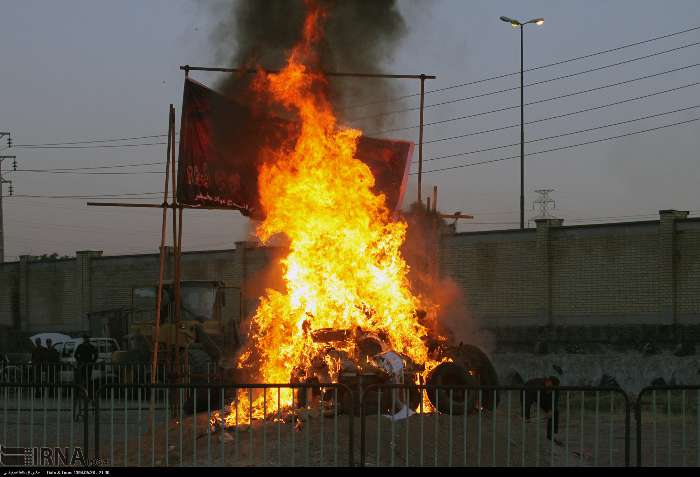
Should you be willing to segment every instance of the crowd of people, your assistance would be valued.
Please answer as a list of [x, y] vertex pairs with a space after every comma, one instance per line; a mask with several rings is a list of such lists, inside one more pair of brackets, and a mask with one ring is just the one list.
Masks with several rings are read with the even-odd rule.
[[[36, 338], [31, 357], [31, 362], [33, 383], [42, 385], [35, 387], [35, 397], [40, 398], [43, 391], [48, 391], [49, 396], [54, 392], [52, 387], [43, 388], [44, 385], [59, 384], [61, 380], [61, 356], [49, 337], [43, 345], [40, 338]], [[74, 354], [75, 362], [73, 367], [74, 379], [74, 384], [89, 390], [94, 366], [98, 358], [98, 352], [96, 348], [90, 341], [89, 335], [85, 334], [82, 341], [77, 347]], [[78, 420], [84, 411], [77, 405], [74, 418]]]
[[[61, 358], [59, 353], [54, 346], [51, 339], [47, 338], [44, 345], [40, 338], [35, 338], [35, 346], [31, 355], [31, 364], [33, 372], [33, 382], [40, 384], [54, 384], [60, 382], [60, 372]], [[75, 359], [74, 376], [76, 384], [84, 386], [90, 382], [92, 373], [92, 369], [98, 358], [98, 353], [96, 348], [90, 341], [89, 335], [85, 334], [82, 341], [77, 347], [74, 354]]]

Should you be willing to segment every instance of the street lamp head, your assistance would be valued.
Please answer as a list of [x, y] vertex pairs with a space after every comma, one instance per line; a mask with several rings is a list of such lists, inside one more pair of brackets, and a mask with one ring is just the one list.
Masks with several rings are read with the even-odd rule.
[[539, 26], [543, 25], [544, 23], [544, 18], [537, 18], [526, 22], [529, 23], [533, 23]]
[[505, 22], [508, 23], [510, 23], [513, 28], [517, 28], [517, 27], [521, 26], [521, 23], [518, 21], [514, 19], [508, 18], [510, 17], [501, 16], [500, 19]]

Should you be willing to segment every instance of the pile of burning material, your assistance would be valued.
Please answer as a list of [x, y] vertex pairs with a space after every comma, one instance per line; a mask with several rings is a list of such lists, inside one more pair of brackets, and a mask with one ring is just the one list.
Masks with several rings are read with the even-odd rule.
[[[479, 400], [477, 392], [465, 396], [463, 391], [438, 389], [434, 387], [490, 386], [497, 385], [497, 376], [491, 361], [478, 347], [461, 343], [456, 346], [447, 345], [447, 340], [423, 337], [427, 344], [432, 362], [439, 363], [426, 373], [425, 366], [415, 362], [410, 356], [391, 350], [387, 337], [381, 333], [367, 333], [358, 328], [352, 330], [319, 330], [313, 334], [314, 341], [326, 343], [327, 347], [315, 359], [311, 368], [300, 372], [297, 382], [310, 383], [328, 382], [331, 377], [325, 357], [335, 358], [339, 364], [336, 381], [351, 390], [355, 396], [354, 407], [346, 400], [339, 403], [342, 413], [359, 414], [362, 397], [366, 413], [371, 414], [378, 412], [406, 417], [420, 406], [421, 395], [418, 385], [424, 383], [429, 403], [428, 410], [435, 409], [444, 413], [459, 414], [478, 410], [480, 406], [488, 410], [493, 406], [494, 394], [483, 391]], [[388, 392], [390, 384], [399, 384], [401, 391], [394, 393]]]
[[[498, 396], [486, 390], [466, 392], [460, 388], [498, 385], [495, 370], [488, 357], [476, 346], [462, 344], [450, 346], [445, 338], [423, 337], [431, 357], [431, 363], [438, 363], [427, 372], [425, 365], [415, 362], [409, 355], [392, 350], [389, 338], [385, 333], [368, 332], [357, 327], [350, 329], [338, 329], [326, 328], [308, 332], [316, 348], [308, 366], [297, 366], [293, 370], [289, 384], [299, 387], [242, 390], [235, 397], [227, 416], [212, 423], [217, 428], [247, 429], [251, 422], [249, 418], [284, 423], [294, 422], [300, 430], [308, 419], [337, 416], [339, 414], [360, 415], [363, 404], [367, 415], [380, 413], [397, 420], [408, 417], [422, 407], [423, 412], [437, 411], [442, 413], [459, 415], [484, 410], [491, 410]], [[287, 405], [282, 404], [282, 389], [292, 395], [292, 401]], [[424, 383], [426, 400], [421, 402], [421, 387]], [[399, 385], [397, 391], [391, 391], [391, 385]], [[263, 410], [256, 406], [263, 399]]]
[[[388, 336], [384, 333], [365, 332], [359, 327], [341, 330], [327, 329], [316, 330], [311, 336], [315, 343], [323, 343], [323, 347], [312, 362], [312, 367], [298, 371], [297, 380], [306, 384], [335, 381], [353, 392], [355, 398], [352, 404], [346, 392], [341, 392], [339, 405], [342, 413], [359, 414], [361, 398], [368, 386], [386, 384], [415, 384], [425, 367], [412, 360], [410, 356], [391, 350]], [[394, 414], [400, 412], [407, 406], [414, 409], [418, 406], [420, 395], [414, 385], [408, 395], [393, 399], [395, 409], [389, 409], [390, 403], [379, 404], [376, 391], [368, 395], [364, 394], [364, 398], [377, 402], [377, 406], [369, 406], [369, 413], [378, 408], [383, 412]], [[328, 366], [329, 361], [337, 368], [331, 371]]]
[[[267, 289], [252, 319], [247, 341], [238, 358], [238, 367], [247, 372], [256, 383], [346, 383], [359, 402], [360, 389], [371, 383], [404, 383], [467, 384], [485, 376], [480, 367], [470, 376], [471, 363], [464, 369], [460, 354], [445, 344], [446, 340], [435, 331], [440, 305], [417, 291], [408, 280], [409, 267], [401, 253], [408, 225], [386, 206], [385, 196], [374, 189], [375, 180], [369, 167], [357, 158], [357, 143], [362, 131], [339, 124], [327, 95], [327, 80], [319, 70], [315, 47], [322, 39], [326, 13], [319, 2], [307, 1], [308, 10], [299, 43], [290, 51], [286, 66], [277, 73], [259, 72], [251, 87], [262, 108], [281, 110], [298, 121], [298, 132], [280, 142], [263, 149], [257, 189], [265, 217], [255, 231], [263, 244], [282, 236], [288, 245], [288, 254], [282, 259], [284, 290]], [[226, 419], [226, 425], [234, 425], [233, 410], [238, 423], [270, 418], [276, 410], [308, 406], [308, 396], [301, 396], [291, 388], [281, 388], [278, 394], [239, 392]], [[413, 409], [420, 403], [420, 393], [414, 392], [401, 404]], [[350, 410], [347, 397], [338, 404], [346, 412], [357, 412], [358, 403]], [[441, 391], [434, 391], [432, 399], [442, 411]]]

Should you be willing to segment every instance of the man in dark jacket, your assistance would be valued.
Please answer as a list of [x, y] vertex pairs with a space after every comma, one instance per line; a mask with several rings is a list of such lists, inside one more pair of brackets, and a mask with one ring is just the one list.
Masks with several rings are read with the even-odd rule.
[[90, 338], [88, 334], [83, 335], [83, 341], [76, 349], [74, 354], [76, 361], [76, 367], [77, 375], [76, 384], [83, 386], [89, 386], [91, 382], [92, 370], [94, 363], [97, 361], [98, 355], [97, 349], [90, 343]]
[[33, 366], [41, 365], [45, 360], [45, 354], [46, 348], [43, 346], [40, 338], [35, 338], [35, 346], [32, 352], [31, 358], [31, 362]]
[[35, 347], [32, 351], [31, 360], [33, 384], [35, 387], [34, 393], [37, 398], [41, 396], [41, 387], [43, 384], [43, 378], [44, 368], [46, 364], [46, 348], [43, 346], [40, 338], [35, 338]]
[[525, 389], [521, 394], [521, 408], [524, 413], [525, 419], [530, 419], [532, 404], [539, 404], [539, 408], [548, 415], [546, 427], [546, 436], [549, 441], [553, 438], [552, 431], [556, 434], [559, 429], [559, 414], [558, 410], [559, 402], [559, 392], [554, 388], [558, 388], [560, 383], [558, 378], [553, 376], [531, 379], [525, 383]]
[[[91, 394], [91, 380], [94, 363], [97, 361], [98, 355], [97, 349], [91, 344], [89, 335], [86, 333], [83, 337], [83, 342], [79, 344], [74, 353], [76, 362], [75, 375], [75, 384], [86, 388], [89, 397]], [[76, 415], [74, 419], [78, 420], [81, 416], [85, 416], [86, 409], [81, 409], [83, 401], [78, 399], [78, 404], [75, 408]], [[75, 397], [77, 400], [77, 393]]]
[[53, 346], [51, 338], [46, 338], [45, 364], [46, 363], [48, 383], [51, 384], [58, 384], [60, 377], [60, 356], [57, 350]]

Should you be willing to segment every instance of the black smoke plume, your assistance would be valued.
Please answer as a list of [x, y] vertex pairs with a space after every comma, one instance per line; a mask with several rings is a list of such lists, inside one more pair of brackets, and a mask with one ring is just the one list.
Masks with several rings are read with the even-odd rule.
[[[318, 45], [319, 65], [324, 72], [387, 73], [386, 65], [391, 62], [394, 51], [408, 30], [395, 0], [315, 0], [328, 13], [322, 27], [324, 31], [323, 41]], [[218, 60], [232, 67], [278, 69], [284, 66], [288, 53], [301, 37], [301, 30], [308, 7], [304, 0], [240, 0], [215, 7], [214, 14], [219, 21], [211, 36]], [[390, 103], [377, 103], [378, 100], [389, 98], [401, 93], [403, 80], [331, 77], [329, 81], [329, 93], [339, 116], [344, 119], [381, 113]], [[251, 77], [231, 75], [218, 86], [223, 92], [240, 97]], [[351, 107], [368, 103], [374, 104], [363, 108]]]

